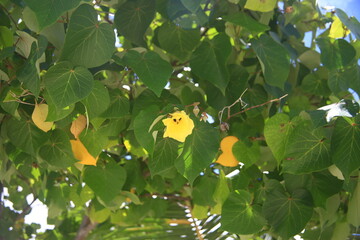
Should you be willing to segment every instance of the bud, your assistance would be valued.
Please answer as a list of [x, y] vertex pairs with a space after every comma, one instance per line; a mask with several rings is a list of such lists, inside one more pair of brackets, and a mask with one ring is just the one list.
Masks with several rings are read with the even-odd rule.
[[223, 132], [225, 132], [229, 130], [229, 124], [225, 122], [222, 122], [220, 125], [220, 130]]
[[196, 105], [195, 104], [193, 111], [194, 115], [197, 117], [200, 111], [199, 107]]

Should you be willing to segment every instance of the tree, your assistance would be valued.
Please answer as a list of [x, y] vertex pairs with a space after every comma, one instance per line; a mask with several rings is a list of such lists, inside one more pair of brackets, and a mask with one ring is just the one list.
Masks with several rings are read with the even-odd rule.
[[[3, 0], [1, 4], [0, 49], [0, 164], [0, 239], [158, 239], [162, 238], [217, 239], [258, 239], [267, 236], [272, 239], [288, 239], [298, 234], [305, 239], [345, 239], [358, 231], [360, 223], [360, 187], [358, 183], [360, 146], [359, 107], [352, 94], [360, 93], [359, 47], [360, 23], [339, 9], [323, 14], [313, 0], [117, 0], [68, 0], [54, 1], [32, 0]], [[25, 198], [30, 195], [48, 206], [48, 222], [56, 227], [43, 233], [37, 231], [38, 225], [24, 223], [24, 218], [32, 208]], [[13, 209], [4, 203], [13, 202]]]

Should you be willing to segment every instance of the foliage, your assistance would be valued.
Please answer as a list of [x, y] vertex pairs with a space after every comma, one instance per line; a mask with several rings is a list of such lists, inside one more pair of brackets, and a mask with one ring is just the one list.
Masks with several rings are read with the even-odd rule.
[[[360, 23], [340, 10], [322, 13], [313, 0], [85, 0], [81, 1], [3, 0], [0, 6], [0, 128], [0, 239], [154, 239], [204, 238], [215, 239], [229, 238], [234, 239], [289, 239], [298, 234], [304, 239], [345, 239], [356, 232], [360, 224], [360, 187], [358, 183], [360, 146], [359, 106], [350, 92], [360, 93], [359, 43]], [[39, 233], [39, 225], [23, 223], [33, 204], [25, 199], [30, 196], [48, 206], [48, 222], [55, 228]], [[228, 136], [235, 140], [220, 146], [220, 141]], [[185, 116], [187, 125], [177, 129]]]

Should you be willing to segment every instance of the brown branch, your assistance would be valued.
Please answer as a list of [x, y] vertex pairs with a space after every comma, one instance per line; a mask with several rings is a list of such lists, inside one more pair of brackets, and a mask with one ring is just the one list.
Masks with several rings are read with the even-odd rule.
[[253, 109], [256, 108], [263, 106], [270, 103], [279, 101], [284, 98], [288, 96], [288, 94], [285, 94], [285, 95], [279, 98], [270, 100], [264, 103], [254, 106], [247, 108], [239, 112], [233, 114], [229, 116], [228, 116], [226, 120], [229, 120], [230, 118], [245, 112]]
[[86, 215], [84, 215], [82, 222], [79, 229], [77, 233], [77, 235], [74, 240], [85, 240], [89, 234], [97, 225], [96, 221], [95, 223], [91, 222], [90, 218]]

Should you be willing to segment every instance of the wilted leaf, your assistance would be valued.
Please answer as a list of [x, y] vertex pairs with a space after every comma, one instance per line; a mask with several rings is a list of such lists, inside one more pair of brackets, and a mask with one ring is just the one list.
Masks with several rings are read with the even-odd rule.
[[96, 166], [96, 163], [98, 158], [94, 158], [88, 151], [80, 140], [81, 139], [78, 139], [74, 140], [70, 140], [73, 153], [76, 159], [80, 161], [79, 163], [81, 164], [88, 165], [92, 165]]
[[239, 141], [239, 140], [237, 137], [233, 136], [228, 136], [224, 138], [223, 138], [220, 143], [220, 148], [222, 152], [218, 158], [216, 162], [224, 166], [230, 167], [234, 167], [239, 165], [239, 161], [237, 161], [233, 153], [232, 149], [235, 143]]
[[79, 115], [77, 119], [73, 121], [70, 128], [70, 132], [74, 135], [75, 139], [78, 139], [80, 134], [85, 128], [87, 124], [87, 120], [85, 116], [83, 115]]
[[52, 128], [53, 124], [53, 122], [48, 122], [46, 121], [48, 113], [48, 105], [46, 104], [35, 104], [35, 106], [34, 110], [32, 114], [32, 119], [34, 123], [37, 127], [45, 132], [47, 132]]

